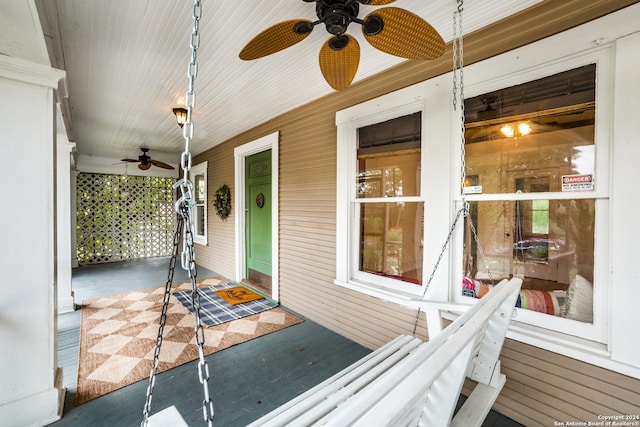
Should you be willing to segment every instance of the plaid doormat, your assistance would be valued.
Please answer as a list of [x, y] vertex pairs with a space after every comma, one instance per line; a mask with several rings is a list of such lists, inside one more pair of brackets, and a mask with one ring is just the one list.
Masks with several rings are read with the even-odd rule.
[[[221, 290], [238, 286], [237, 284], [227, 283], [198, 289], [200, 296], [200, 303], [201, 307], [200, 314], [201, 321], [204, 326], [208, 327], [238, 319], [274, 308], [279, 304], [263, 298], [256, 300], [240, 304], [232, 305], [220, 298], [215, 292]], [[182, 304], [186, 308], [193, 314], [193, 307], [191, 303], [191, 291], [181, 291], [173, 294]]]

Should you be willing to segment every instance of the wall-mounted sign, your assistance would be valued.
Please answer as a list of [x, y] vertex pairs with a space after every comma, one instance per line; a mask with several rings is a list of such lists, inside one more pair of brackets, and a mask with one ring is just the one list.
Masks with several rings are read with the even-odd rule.
[[594, 182], [592, 174], [583, 174], [579, 175], [562, 175], [562, 191], [565, 192], [590, 191], [594, 190]]

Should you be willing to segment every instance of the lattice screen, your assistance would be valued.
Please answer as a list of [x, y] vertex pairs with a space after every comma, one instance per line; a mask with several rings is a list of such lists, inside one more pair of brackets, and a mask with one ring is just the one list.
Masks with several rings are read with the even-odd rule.
[[92, 264], [134, 259], [171, 255], [174, 226], [175, 222], [173, 178], [79, 173], [77, 181], [77, 226], [76, 247], [79, 264]]

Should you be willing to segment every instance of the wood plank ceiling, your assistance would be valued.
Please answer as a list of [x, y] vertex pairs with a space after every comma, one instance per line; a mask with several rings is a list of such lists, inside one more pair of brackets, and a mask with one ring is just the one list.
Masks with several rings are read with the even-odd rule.
[[[190, 56], [189, 40], [192, 27], [192, 2], [168, 0], [35, 0], [53, 67], [67, 70], [67, 96], [63, 103], [69, 139], [77, 144], [80, 156], [115, 159], [137, 156], [141, 146], [149, 147], [153, 158], [176, 164], [183, 145], [181, 129], [175, 123], [171, 108], [184, 105], [184, 95], [188, 84], [187, 66]], [[199, 70], [196, 82], [197, 103], [194, 111], [195, 135], [191, 148], [194, 155], [288, 111], [333, 92], [322, 77], [317, 60], [320, 47], [329, 36], [319, 25], [307, 39], [279, 53], [251, 62], [240, 61], [237, 53], [257, 33], [279, 21], [298, 18], [315, 19], [315, 4], [300, 0], [240, 1], [203, 0], [200, 48], [198, 54]], [[485, 0], [464, 2], [464, 33], [469, 33], [534, 5], [541, 0]], [[432, 24], [448, 43], [453, 37], [452, 13], [456, 6], [456, 0], [398, 0], [393, 5], [414, 12]], [[363, 52], [354, 84], [404, 61], [376, 50], [365, 41], [357, 24], [350, 24], [349, 33], [357, 38]], [[361, 6], [360, 17], [368, 13], [375, 7]]]

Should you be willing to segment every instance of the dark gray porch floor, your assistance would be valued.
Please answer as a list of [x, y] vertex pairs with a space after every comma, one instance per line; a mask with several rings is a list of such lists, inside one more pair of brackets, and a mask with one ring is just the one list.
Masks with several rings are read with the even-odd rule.
[[[222, 427], [244, 426], [366, 355], [369, 350], [309, 320], [299, 324], [207, 356], [210, 372], [210, 391], [215, 409], [214, 425]], [[80, 316], [80, 310], [58, 316], [58, 363], [64, 369], [64, 382], [67, 392], [63, 418], [52, 426], [139, 426], [148, 383], [144, 380], [75, 407], [73, 403], [76, 388]], [[166, 282], [168, 258], [150, 259], [80, 267], [73, 272], [73, 287], [77, 304], [87, 299], [161, 285]], [[202, 387], [198, 380], [196, 363], [192, 362], [158, 375], [153, 395], [152, 413], [174, 404], [189, 425], [202, 426]], [[515, 427], [520, 425], [492, 410], [482, 426]], [[174, 284], [188, 279], [185, 272], [177, 267]], [[216, 274], [199, 266], [198, 277], [203, 278]]]

